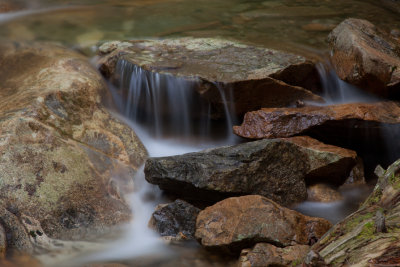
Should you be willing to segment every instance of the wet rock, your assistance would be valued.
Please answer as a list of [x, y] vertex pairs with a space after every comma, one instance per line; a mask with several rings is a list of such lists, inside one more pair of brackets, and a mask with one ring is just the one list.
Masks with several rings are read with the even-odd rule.
[[[356, 212], [352, 214], [336, 225], [321, 239], [311, 248], [318, 253], [325, 262], [337, 266], [347, 265], [356, 266], [395, 266], [400, 264], [400, 243], [399, 239], [400, 235], [400, 204], [399, 200], [400, 196], [400, 159], [389, 166], [385, 173], [380, 176], [377, 185], [372, 193]], [[386, 231], [378, 231], [382, 226], [382, 218], [384, 218], [384, 223]]]
[[343, 185], [345, 186], [348, 185], [357, 185], [366, 184], [364, 168], [364, 164], [361, 158], [358, 158], [357, 160], [357, 164], [355, 165], [351, 171], [349, 176], [346, 180]]
[[0, 14], [9, 12], [19, 10], [23, 8], [22, 4], [20, 1], [12, 0], [0, 0]]
[[279, 203], [285, 205], [305, 200], [307, 197], [305, 181], [314, 182], [318, 180], [331, 181], [337, 183], [342, 183], [355, 163], [356, 152], [326, 145], [308, 137], [297, 137], [286, 139], [262, 140], [233, 146], [206, 150], [199, 152], [169, 157], [151, 158], [147, 160], [145, 167], [146, 180], [151, 183], [156, 184], [163, 190], [179, 195], [186, 199], [196, 200], [206, 202], [215, 202], [227, 197], [240, 195], [255, 194], [266, 196]]
[[325, 184], [316, 184], [309, 187], [308, 187], [307, 191], [308, 195], [308, 199], [309, 201], [322, 202], [333, 202], [342, 200], [343, 198], [340, 192]]
[[386, 97], [400, 97], [400, 44], [391, 38], [389, 34], [382, 31], [369, 22], [361, 19], [346, 19], [335, 28], [331, 33], [328, 38], [333, 50], [332, 61], [337, 73], [340, 78], [369, 92]]
[[252, 249], [248, 249], [242, 250], [238, 266], [243, 267], [250, 267], [263, 266], [267, 267], [280, 266], [297, 266], [302, 263], [304, 258], [308, 252], [310, 248], [308, 245], [300, 245], [288, 246], [284, 248], [277, 247], [273, 245], [266, 243], [257, 243]]
[[5, 245], [6, 244], [5, 250], [10, 253], [17, 251], [21, 251], [29, 253], [33, 251], [33, 246], [30, 241], [28, 233], [21, 222], [17, 215], [11, 212], [3, 206], [0, 206], [0, 223], [4, 230], [6, 235]]
[[[243, 122], [241, 126], [234, 126], [234, 133], [242, 137], [255, 139], [266, 138], [288, 137], [296, 135], [308, 135], [321, 141], [327, 143], [356, 150], [364, 161], [366, 167], [371, 166], [375, 166], [379, 163], [384, 164], [388, 164], [393, 157], [399, 156], [398, 151], [399, 144], [394, 140], [398, 140], [400, 133], [400, 108], [398, 104], [394, 102], [380, 102], [376, 103], [355, 103], [325, 106], [320, 107], [312, 106], [308, 106], [300, 108], [265, 108], [257, 111], [246, 113]], [[370, 172], [373, 170], [365, 170]]]
[[264, 197], [255, 195], [229, 198], [207, 208], [199, 213], [196, 224], [196, 237], [203, 246], [210, 249], [220, 250], [231, 253], [239, 253], [242, 249], [247, 248], [262, 242], [269, 243], [279, 247], [286, 247], [292, 245], [307, 245], [311, 244], [320, 238], [332, 225], [325, 219], [305, 216], [295, 211], [282, 207], [276, 203]]
[[7, 207], [12, 207], [16, 214], [23, 214], [39, 220], [45, 232], [52, 238], [77, 239], [94, 237], [118, 223], [127, 221], [131, 215], [129, 207], [123, 198], [124, 191], [132, 186], [132, 176], [147, 156], [144, 147], [130, 128], [113, 117], [100, 103], [102, 95], [106, 94], [107, 90], [102, 78], [84, 57], [60, 46], [47, 43], [2, 43], [0, 48], [0, 128], [0, 170], [2, 182], [0, 186], [0, 201]]
[[6, 238], [6, 233], [3, 226], [0, 223], [0, 260], [4, 259], [6, 254], [6, 249], [7, 245]]
[[176, 238], [185, 240], [190, 239], [194, 239], [194, 236], [197, 216], [200, 211], [201, 210], [182, 200], [179, 199], [172, 203], [159, 206], [153, 214], [149, 224], [153, 228], [162, 236], [170, 236]]
[[380, 0], [380, 1], [383, 5], [385, 7], [392, 11], [400, 14], [400, 1], [398, 0]]
[[[186, 81], [200, 103], [196, 103], [195, 111], [208, 114], [208, 108], [211, 104], [211, 117], [220, 118], [224, 116], [223, 94], [232, 110], [238, 115], [242, 115], [248, 111], [263, 107], [277, 107], [294, 105], [296, 100], [313, 101], [323, 101], [320, 97], [299, 86], [303, 86], [316, 91], [319, 79], [314, 64], [302, 57], [274, 50], [249, 46], [233, 42], [207, 38], [182, 38], [180, 39], [152, 40], [107, 43], [99, 48], [99, 53], [103, 55], [99, 62], [101, 72], [115, 83], [121, 85], [116, 68], [117, 62], [122, 60], [139, 67], [150, 75], [156, 73], [168, 76], [172, 75]], [[205, 106], [204, 110], [198, 110], [200, 106]]]

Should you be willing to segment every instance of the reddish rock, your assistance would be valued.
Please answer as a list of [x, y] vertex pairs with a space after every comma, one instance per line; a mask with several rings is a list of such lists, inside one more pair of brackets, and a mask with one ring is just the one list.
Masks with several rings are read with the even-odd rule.
[[258, 267], [263, 266], [263, 267], [286, 266], [297, 266], [302, 263], [303, 260], [311, 248], [307, 245], [295, 245], [282, 248], [266, 243], [258, 243], [251, 249], [246, 249], [242, 250], [239, 262], [239, 267]]
[[393, 102], [380, 102], [378, 103], [355, 103], [326, 106], [310, 106], [299, 108], [264, 108], [260, 110], [246, 113], [242, 125], [233, 127], [234, 133], [242, 137], [254, 139], [288, 137], [306, 133], [317, 128], [325, 127], [333, 130], [335, 126], [340, 128], [332, 134], [341, 135], [340, 130], [344, 128], [358, 128], [363, 125], [363, 130], [369, 126], [371, 128], [384, 124], [400, 124], [400, 109], [399, 105]]
[[391, 38], [389, 34], [382, 31], [366, 20], [349, 18], [339, 24], [330, 34], [328, 39], [333, 49], [332, 61], [337, 73], [340, 78], [369, 92], [386, 97], [400, 97], [400, 43]]
[[269, 243], [280, 247], [284, 247], [297, 244], [306, 245], [312, 244], [322, 236], [331, 226], [330, 222], [324, 219], [305, 216], [295, 211], [285, 208], [270, 200], [264, 197], [256, 195], [248, 195], [248, 196], [229, 198], [207, 208], [199, 213], [196, 224], [196, 237], [203, 246], [210, 249], [220, 250], [231, 253], [238, 253], [243, 249], [254, 245], [261, 242]]
[[[355, 150], [358, 154], [364, 160], [365, 166], [375, 166], [379, 163], [386, 165], [395, 158], [399, 156], [399, 143], [394, 140], [399, 140], [400, 134], [400, 108], [398, 104], [394, 102], [379, 102], [377, 103], [354, 103], [316, 107], [318, 106], [308, 106], [300, 108], [266, 108], [256, 111], [246, 113], [242, 125], [233, 127], [235, 133], [240, 136], [254, 139], [267, 138], [288, 137], [298, 135], [308, 135], [323, 142]], [[373, 170], [365, 170], [369, 173]]]

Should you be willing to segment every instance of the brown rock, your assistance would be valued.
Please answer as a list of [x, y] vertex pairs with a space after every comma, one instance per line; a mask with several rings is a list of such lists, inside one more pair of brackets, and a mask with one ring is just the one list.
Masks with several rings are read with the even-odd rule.
[[330, 127], [331, 131], [335, 125], [341, 127], [333, 134], [340, 135], [341, 128], [358, 128], [362, 126], [362, 130], [368, 127], [373, 128], [383, 124], [399, 124], [400, 120], [399, 116], [400, 112], [400, 108], [395, 102], [380, 102], [378, 103], [355, 103], [325, 106], [308, 106], [300, 108], [264, 108], [260, 110], [246, 113], [243, 122], [241, 126], [234, 126], [234, 133], [242, 137], [254, 139], [288, 137], [307, 133], [312, 129], [326, 127]]
[[4, 13], [18, 10], [22, 8], [22, 5], [19, 0], [0, 0], [0, 13]]
[[237, 253], [241, 250], [261, 242], [269, 243], [281, 247], [298, 244], [306, 245], [311, 244], [320, 238], [331, 226], [331, 225], [326, 219], [308, 217], [297, 212], [280, 206], [276, 203], [264, 197], [255, 195], [248, 196], [229, 198], [222, 201], [201, 211], [197, 219], [196, 226], [196, 237], [203, 246], [210, 249], [215, 249], [222, 250], [226, 252]]
[[6, 233], [3, 226], [0, 223], [0, 260], [4, 259], [6, 255], [6, 249], [7, 245], [6, 238]]
[[266, 138], [288, 137], [296, 135], [308, 135], [321, 141], [327, 143], [356, 150], [358, 154], [362, 157], [367, 166], [375, 166], [379, 163], [384, 164], [388, 164], [393, 157], [399, 156], [397, 151], [399, 146], [398, 142], [393, 141], [398, 139], [400, 135], [400, 107], [395, 102], [380, 102], [376, 103], [355, 103], [317, 107], [315, 106], [308, 106], [300, 108], [265, 108], [257, 111], [246, 113], [242, 125], [233, 127], [234, 133], [242, 137], [255, 139]]
[[239, 262], [239, 267], [258, 267], [263, 266], [267, 267], [280, 266], [297, 266], [301, 264], [304, 258], [311, 248], [307, 245], [298, 245], [288, 246], [284, 248], [277, 247], [273, 245], [266, 243], [257, 243], [252, 249], [248, 249], [242, 250]]
[[7, 209], [11, 207], [15, 214], [23, 214], [39, 220], [44, 230], [50, 237], [66, 239], [80, 239], [96, 236], [118, 223], [128, 220], [131, 215], [129, 207], [123, 198], [125, 188], [132, 187], [132, 175], [143, 162], [147, 153], [131, 128], [114, 118], [100, 103], [101, 96], [107, 92], [102, 78], [90, 64], [86, 58], [61, 46], [45, 43], [4, 43], [0, 45], [0, 155], [0, 170], [2, 182], [0, 186], [0, 200]]
[[[121, 73], [116, 73], [116, 66], [122, 62], [138, 66], [150, 76], [156, 73], [163, 75], [178, 77], [187, 83], [188, 88], [192, 88], [197, 100], [196, 106], [192, 107], [194, 111], [200, 112], [198, 105], [207, 107], [202, 113], [207, 113], [211, 103], [211, 117], [220, 118], [224, 116], [224, 109], [221, 91], [225, 95], [229, 106], [231, 106], [237, 115], [242, 115], [248, 111], [263, 107], [277, 107], [294, 105], [296, 100], [315, 101], [321, 102], [322, 98], [299, 86], [306, 86], [313, 90], [317, 90], [319, 79], [314, 64], [302, 57], [274, 50], [249, 46], [229, 41], [207, 38], [182, 38], [180, 39], [152, 40], [107, 43], [100, 47], [99, 51], [103, 56], [100, 60], [100, 69], [105, 76], [126, 89], [127, 85], [119, 80]], [[167, 107], [164, 112], [169, 112]], [[235, 98], [229, 98], [232, 94]]]
[[307, 191], [308, 195], [308, 201], [325, 202], [332, 202], [339, 201], [343, 199], [342, 195], [336, 190], [329, 186], [325, 184], [316, 184], [309, 187], [308, 187]]
[[389, 34], [382, 31], [369, 22], [364, 20], [351, 18], [344, 21], [337, 26], [331, 33], [328, 38], [333, 50], [332, 62], [340, 78], [367, 91], [381, 96], [400, 97], [400, 44], [391, 38]]

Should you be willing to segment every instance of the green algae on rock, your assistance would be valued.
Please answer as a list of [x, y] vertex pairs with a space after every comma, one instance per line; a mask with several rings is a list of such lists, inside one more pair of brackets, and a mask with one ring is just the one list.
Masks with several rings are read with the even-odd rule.
[[132, 186], [132, 176], [148, 155], [144, 147], [133, 131], [126, 125], [114, 118], [100, 103], [102, 95], [107, 91], [102, 78], [90, 64], [86, 58], [61, 46], [47, 43], [2, 43], [0, 47], [0, 74], [2, 82], [0, 88], [0, 199], [5, 208], [20, 216], [26, 215], [38, 220], [46, 233], [52, 238], [71, 239], [83, 239], [97, 236], [118, 223], [127, 221], [131, 215], [130, 209], [123, 198], [124, 190]]
[[235, 99], [226, 99], [238, 115], [242, 115], [248, 111], [263, 107], [278, 107], [294, 105], [297, 100], [322, 102], [322, 98], [302, 87], [307, 87], [312, 90], [318, 90], [315, 85], [319, 83], [319, 78], [314, 64], [303, 57], [274, 50], [246, 45], [230, 41], [208, 38], [181, 38], [180, 39], [150, 40], [119, 42], [111, 42], [103, 44], [98, 50], [101, 56], [99, 63], [101, 72], [115, 83], [118, 83], [118, 75], [115, 70], [118, 61], [123, 60], [148, 71], [182, 78], [192, 83], [193, 91], [197, 93], [200, 99], [212, 105], [211, 118], [221, 118], [224, 114], [223, 101], [220, 90], [228, 96], [231, 92]]
[[[331, 266], [397, 266], [400, 262], [400, 204], [399, 200], [400, 196], [400, 159], [394, 163], [380, 176], [377, 184], [374, 190], [367, 200], [362, 204], [358, 211], [350, 215], [341, 222], [337, 224], [311, 248], [317, 253]], [[381, 228], [383, 222], [385, 227]]]

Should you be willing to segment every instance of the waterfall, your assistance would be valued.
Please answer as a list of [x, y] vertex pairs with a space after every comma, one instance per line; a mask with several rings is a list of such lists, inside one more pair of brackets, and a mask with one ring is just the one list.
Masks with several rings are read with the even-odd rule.
[[[221, 127], [221, 121], [213, 121], [211, 118], [212, 106], [213, 104], [201, 98], [200, 94], [195, 90], [200, 86], [201, 82], [199, 78], [195, 77], [188, 79], [182, 77], [161, 73], [146, 70], [127, 61], [122, 59], [117, 62], [116, 69], [116, 77], [118, 88], [114, 90], [113, 94], [121, 113], [135, 123], [140, 125], [148, 130], [150, 134], [157, 138], [163, 138], [173, 136], [184, 140], [193, 139], [194, 136], [202, 141], [206, 140], [210, 140], [210, 136], [217, 134], [222, 139], [228, 139], [233, 140], [232, 127], [235, 121], [234, 108], [232, 103], [233, 95], [232, 89], [226, 86], [222, 83], [215, 83], [211, 85], [216, 87], [220, 95], [224, 108], [225, 117], [224, 122]], [[226, 130], [221, 130], [222, 126]]]
[[373, 102], [378, 100], [377, 96], [373, 96], [348, 83], [347, 83], [339, 78], [334, 68], [330, 62], [327, 59], [324, 63], [321, 62], [317, 64], [317, 68], [322, 86], [323, 91], [322, 96], [326, 101], [326, 105], [337, 104], [349, 103], [356, 102]]

